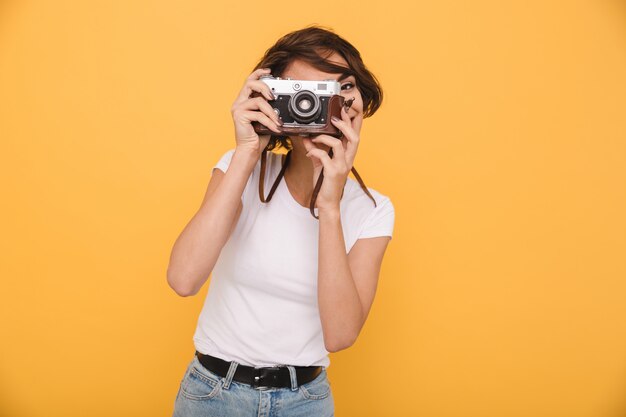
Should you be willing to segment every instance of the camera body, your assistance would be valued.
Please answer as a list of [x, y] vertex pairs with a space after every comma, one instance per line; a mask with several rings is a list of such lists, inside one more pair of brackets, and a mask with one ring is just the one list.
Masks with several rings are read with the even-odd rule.
[[[280, 127], [285, 136], [295, 135], [306, 137], [312, 135], [325, 134], [340, 138], [343, 136], [342, 132], [331, 123], [331, 117], [335, 116], [341, 119], [341, 108], [344, 104], [344, 98], [340, 93], [341, 84], [334, 80], [293, 80], [289, 78], [283, 79], [269, 75], [263, 75], [259, 79], [266, 83], [277, 99], [267, 101], [281, 118], [284, 125]], [[256, 120], [251, 123], [257, 134], [279, 135]], [[255, 91], [251, 97], [263, 95]]]

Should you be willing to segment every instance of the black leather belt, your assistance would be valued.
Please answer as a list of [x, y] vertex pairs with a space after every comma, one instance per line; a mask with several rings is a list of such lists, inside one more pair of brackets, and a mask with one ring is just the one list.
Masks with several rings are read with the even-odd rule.
[[[289, 370], [286, 366], [257, 368], [240, 364], [238, 364], [232, 380], [250, 385], [255, 388], [264, 387], [276, 387], [278, 388], [291, 387], [291, 380]], [[230, 366], [230, 362], [213, 356], [200, 353], [197, 350], [195, 353], [200, 363], [208, 370], [222, 377], [226, 377], [228, 371]], [[298, 386], [311, 381], [317, 377], [322, 371], [322, 366], [294, 366], [296, 371], [297, 383]]]

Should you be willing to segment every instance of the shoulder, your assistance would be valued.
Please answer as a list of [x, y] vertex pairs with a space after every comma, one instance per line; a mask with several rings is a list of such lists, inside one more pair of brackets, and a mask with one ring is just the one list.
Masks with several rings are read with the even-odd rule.
[[[277, 168], [279, 171], [282, 164], [283, 155], [281, 154], [270, 151], [265, 151], [266, 159], [266, 171], [271, 172], [275, 171]], [[214, 168], [219, 168], [225, 172], [230, 164], [233, 156], [235, 152], [235, 148], [234, 148], [223, 151], [218, 160], [214, 166]], [[254, 171], [258, 172], [260, 169], [262, 156], [260, 155], [258, 159], [254, 168]]]
[[365, 187], [372, 198], [365, 192], [358, 181], [348, 178], [342, 201], [342, 217], [352, 229], [355, 240], [361, 238], [381, 236], [392, 236], [393, 229], [395, 221], [395, 209], [390, 197], [371, 187]]
[[232, 159], [235, 149], [233, 148], [223, 152], [216, 164], [215, 164], [213, 168], [218, 168], [224, 172], [226, 172], [227, 169]]
[[350, 210], [356, 210], [361, 211], [370, 215], [374, 213], [378, 207], [385, 206], [393, 209], [393, 205], [390, 197], [371, 187], [365, 187], [371, 196], [371, 199], [370, 197], [361, 186], [359, 182], [351, 178], [348, 177], [344, 191], [344, 195], [342, 199]]

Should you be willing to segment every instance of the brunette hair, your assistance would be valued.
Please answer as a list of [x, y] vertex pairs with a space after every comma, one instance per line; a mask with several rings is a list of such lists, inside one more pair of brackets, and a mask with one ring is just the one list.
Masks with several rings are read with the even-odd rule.
[[[373, 116], [381, 105], [383, 96], [382, 89], [377, 79], [366, 67], [358, 50], [350, 43], [335, 33], [332, 29], [318, 25], [311, 25], [302, 29], [291, 32], [280, 38], [273, 46], [268, 49], [252, 71], [262, 68], [269, 68], [273, 76], [281, 76], [290, 62], [296, 59], [301, 59], [319, 70], [331, 73], [341, 73], [340, 80], [353, 74], [356, 80], [356, 87], [361, 94], [363, 101], [363, 118]], [[293, 149], [290, 138], [286, 136], [272, 134], [268, 144], [262, 154], [262, 166], [265, 161], [265, 152], [282, 147], [289, 151]], [[269, 201], [277, 184], [281, 180], [284, 169], [290, 160], [288, 151], [283, 168], [266, 201], [262, 190], [263, 174], [260, 179], [260, 197], [263, 202]], [[347, 61], [348, 67], [337, 65], [326, 59], [334, 52], [338, 53]], [[310, 209], [313, 216], [317, 218], [313, 210], [316, 196], [321, 184], [321, 174], [311, 200]], [[353, 166], [352, 170], [365, 193], [377, 204]]]

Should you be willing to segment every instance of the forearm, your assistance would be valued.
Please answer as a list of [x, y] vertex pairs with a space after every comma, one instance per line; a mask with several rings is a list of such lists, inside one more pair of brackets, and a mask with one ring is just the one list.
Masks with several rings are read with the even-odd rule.
[[213, 192], [203, 203], [198, 211], [186, 226], [176, 241], [173, 247], [167, 272], [167, 278], [170, 285], [181, 295], [192, 295], [197, 293], [209, 276], [230, 234], [246, 183], [256, 163], [257, 157], [254, 153], [237, 148], [233, 155], [227, 171]]
[[329, 352], [343, 349], [351, 345], [357, 337], [363, 322], [363, 308], [350, 269], [346, 252], [339, 208], [329, 210], [319, 210], [319, 216], [318, 283], [318, 303], [326, 348]]

